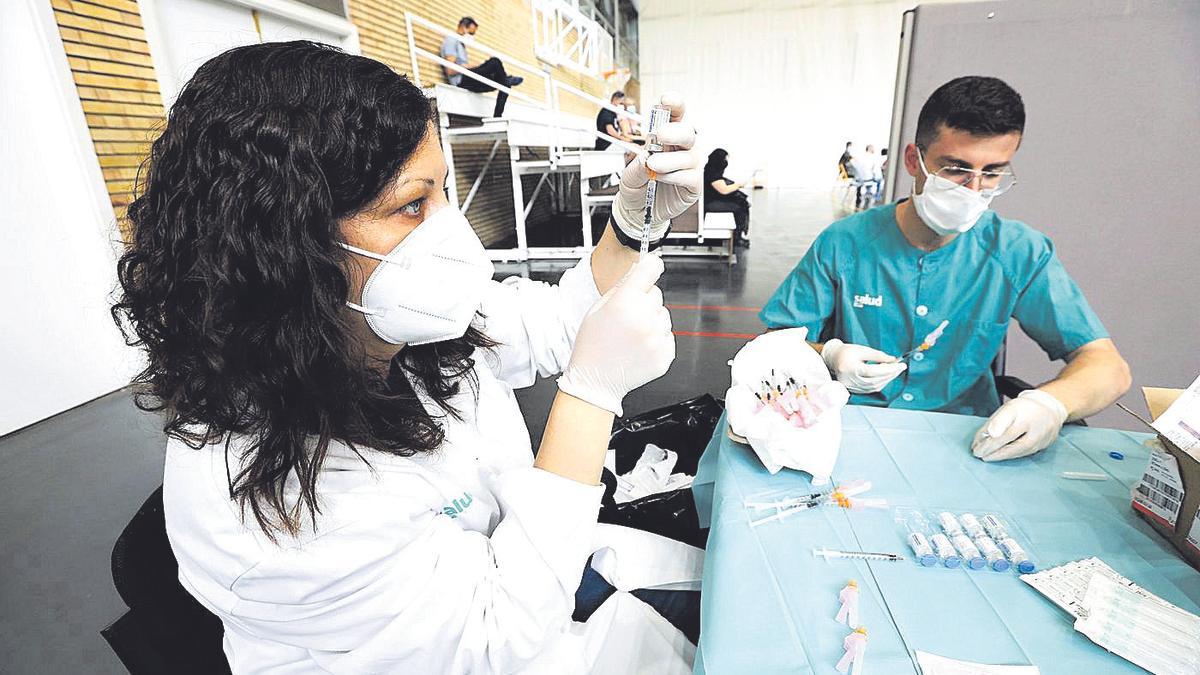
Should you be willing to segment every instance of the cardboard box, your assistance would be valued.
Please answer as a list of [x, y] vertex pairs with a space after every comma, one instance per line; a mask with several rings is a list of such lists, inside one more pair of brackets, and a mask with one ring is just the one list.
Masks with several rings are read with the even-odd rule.
[[1158, 437], [1142, 479], [1135, 487], [1132, 494], [1132, 508], [1169, 541], [1193, 567], [1200, 570], [1200, 459], [1200, 377], [1186, 390], [1143, 387], [1143, 392], [1152, 421], [1148, 422], [1138, 416], [1155, 431]]

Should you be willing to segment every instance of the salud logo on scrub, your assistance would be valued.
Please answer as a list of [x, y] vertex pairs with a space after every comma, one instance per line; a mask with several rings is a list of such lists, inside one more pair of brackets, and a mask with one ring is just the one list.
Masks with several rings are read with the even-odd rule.
[[989, 206], [996, 193], [990, 190], [975, 191], [936, 174], [931, 175], [926, 168], [922, 152], [918, 146], [918, 163], [926, 179], [922, 193], [912, 195], [912, 201], [920, 218], [928, 227], [941, 236], [964, 233], [970, 230]]
[[874, 307], [882, 307], [883, 301], [882, 295], [877, 295], [873, 296], [869, 294], [854, 295], [853, 302], [853, 308]]

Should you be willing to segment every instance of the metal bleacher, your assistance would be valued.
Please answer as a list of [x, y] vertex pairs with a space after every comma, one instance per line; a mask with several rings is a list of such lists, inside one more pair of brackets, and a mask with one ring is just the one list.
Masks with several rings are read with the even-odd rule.
[[[596, 194], [591, 178], [607, 176], [622, 170], [625, 150], [638, 151], [638, 147], [594, 130], [594, 120], [561, 110], [559, 97], [574, 96], [595, 105], [638, 118], [636, 114], [614, 108], [610, 103], [554, 78], [548, 70], [530, 65], [476, 42], [469, 48], [500, 59], [511, 72], [526, 77], [526, 85], [515, 90], [483, 77], [418, 46], [415, 30], [433, 33], [438, 40], [455, 32], [406, 12], [412, 78], [436, 101], [443, 148], [450, 173], [450, 199], [467, 215], [494, 261], [522, 261], [534, 259], [571, 259], [583, 256], [593, 247], [592, 212], [611, 205], [612, 195]], [[421, 63], [432, 64], [434, 71], [451, 70], [508, 93], [510, 97], [503, 118], [492, 117], [495, 95], [475, 93], [443, 83], [422, 81]], [[578, 237], [562, 232], [575, 242], [551, 245], [530, 245], [528, 225], [532, 214], [554, 217], [556, 223], [571, 222], [577, 211]], [[597, 136], [612, 142], [609, 151], [592, 151]], [[541, 84], [540, 98], [529, 93]]]

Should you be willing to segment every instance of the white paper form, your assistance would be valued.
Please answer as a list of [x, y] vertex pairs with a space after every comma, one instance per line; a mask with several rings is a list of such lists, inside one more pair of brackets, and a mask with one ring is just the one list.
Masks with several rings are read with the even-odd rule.
[[1041, 675], [1038, 667], [1030, 665], [989, 665], [957, 660], [917, 650], [916, 655], [922, 675]]
[[1081, 617], [1074, 623], [1074, 628], [1105, 649], [1157, 675], [1180, 675], [1186, 673], [1200, 673], [1200, 618], [1153, 596], [1147, 597], [1135, 593], [1133, 589], [1103, 575], [1093, 575], [1081, 606]]
[[1077, 619], [1081, 617], [1084, 598], [1093, 575], [1100, 575], [1116, 582], [1141, 598], [1150, 600], [1179, 611], [1183, 610], [1151, 593], [1118, 573], [1111, 567], [1099, 559], [1092, 557], [1029, 574], [1021, 575], [1020, 579], [1033, 587], [1050, 600]]

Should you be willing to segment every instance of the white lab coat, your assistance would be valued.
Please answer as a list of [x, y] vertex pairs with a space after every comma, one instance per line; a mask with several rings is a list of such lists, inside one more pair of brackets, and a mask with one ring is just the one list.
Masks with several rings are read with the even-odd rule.
[[[533, 467], [529, 434], [511, 389], [561, 371], [567, 364], [580, 321], [599, 296], [586, 258], [555, 286], [516, 278], [492, 285], [484, 305], [487, 334], [503, 344], [491, 354], [477, 353], [478, 405], [468, 390], [456, 400], [464, 421], [445, 416], [446, 440], [437, 452], [406, 458], [360, 448], [370, 467], [343, 443], [332, 443], [317, 485], [321, 509], [316, 528], [305, 527], [299, 536], [271, 543], [229, 497], [224, 443], [195, 450], [174, 439], [168, 443], [164, 482], [166, 526], [184, 587], [223, 621], [225, 651], [234, 673], [465, 673], [690, 672], [694, 649], [678, 631], [632, 595], [618, 591], [585, 625], [571, 622], [575, 593], [589, 555], [600, 550], [594, 565], [622, 591], [662, 582], [697, 580], [702, 559], [699, 550], [617, 527], [617, 544], [600, 541], [604, 527], [595, 524], [603, 487], [584, 485]], [[233, 438], [228, 456], [235, 476], [244, 439]], [[648, 550], [670, 550], [669, 554], [634, 560]], [[296, 500], [295, 480], [288, 484], [288, 497]], [[645, 538], [631, 546], [629, 536]]]

